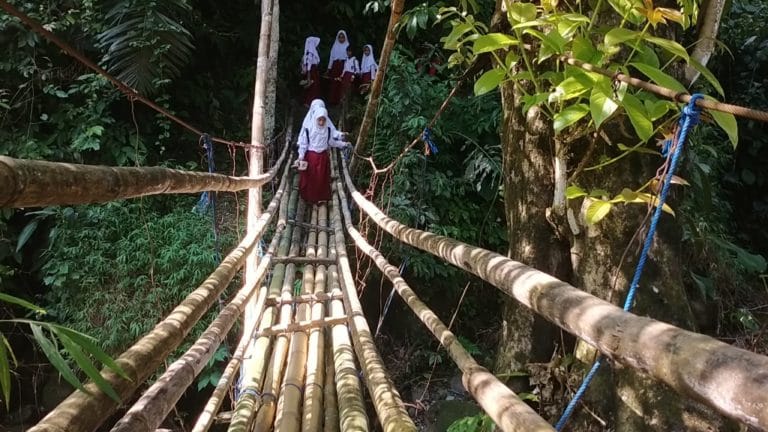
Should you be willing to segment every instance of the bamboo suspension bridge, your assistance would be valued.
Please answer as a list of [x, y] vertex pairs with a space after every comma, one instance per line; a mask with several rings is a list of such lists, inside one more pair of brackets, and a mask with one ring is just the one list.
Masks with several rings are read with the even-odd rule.
[[[120, 397], [120, 404], [89, 382], [83, 391], [75, 391], [31, 430], [35, 432], [84, 432], [110, 426], [114, 432], [156, 431], [238, 321], [243, 318], [239, 343], [206, 405], [197, 416], [192, 431], [205, 432], [216, 423], [228, 423], [228, 431], [365, 431], [380, 428], [387, 432], [417, 430], [381, 358], [359, 300], [348, 250], [350, 242], [372, 260], [413, 312], [439, 341], [461, 372], [464, 386], [502, 431], [553, 431], [553, 427], [465, 350], [454, 335], [399, 274], [398, 270], [356, 229], [349, 207], [353, 201], [361, 213], [398, 241], [420, 249], [477, 276], [592, 346], [612, 362], [641, 371], [677, 391], [680, 395], [704, 403], [724, 415], [761, 430], [768, 430], [768, 358], [649, 318], [637, 316], [540, 271], [488, 250], [403, 225], [385, 214], [356, 189], [345, 160], [334, 151], [332, 159], [333, 198], [329, 203], [309, 206], [298, 197], [297, 174], [292, 168], [292, 134], [288, 132], [280, 155], [271, 169], [263, 172], [267, 74], [276, 35], [269, 36], [279, 14], [277, 1], [264, 0], [256, 82], [249, 176], [242, 177], [186, 172], [157, 167], [133, 168], [90, 166], [0, 157], [0, 207], [12, 208], [93, 203], [157, 194], [249, 190], [248, 230], [244, 239], [222, 260], [221, 264], [168, 315], [117, 359], [128, 379], [106, 369], [102, 375]], [[138, 397], [134, 394], [182, 342], [242, 268], [245, 274], [243, 285], [201, 336]], [[262, 209], [261, 188], [270, 181], [278, 184], [267, 206]], [[223, 406], [237, 379], [241, 385], [230, 410]], [[402, 2], [394, 1], [390, 29], [402, 7]], [[272, 233], [263, 254], [256, 245]], [[374, 413], [366, 411], [366, 398], [372, 402]], [[125, 413], [115, 422], [116, 411]], [[301, 290], [294, 290], [299, 276]]]

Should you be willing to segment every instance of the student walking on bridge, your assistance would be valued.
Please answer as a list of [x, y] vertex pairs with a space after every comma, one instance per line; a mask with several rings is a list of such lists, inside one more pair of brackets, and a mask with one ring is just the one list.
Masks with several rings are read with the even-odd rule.
[[[312, 113], [312, 119], [309, 127], [302, 127], [298, 140], [298, 166], [301, 172], [299, 183], [299, 192], [302, 199], [309, 203], [316, 203], [330, 200], [331, 196], [329, 147], [344, 148], [352, 145], [334, 136], [326, 108], [317, 107]], [[344, 136], [339, 133], [339, 137]]]

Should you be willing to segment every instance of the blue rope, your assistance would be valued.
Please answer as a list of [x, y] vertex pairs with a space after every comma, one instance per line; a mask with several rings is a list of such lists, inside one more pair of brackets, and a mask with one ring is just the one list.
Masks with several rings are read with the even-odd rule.
[[[667, 140], [662, 151], [665, 155], [672, 152], [667, 173], [658, 197], [658, 202], [652, 216], [636, 268], [622, 309], [628, 311], [632, 308], [639, 286], [640, 281], [662, 212], [668, 194], [672, 183], [672, 179], [677, 168], [689, 131], [699, 122], [700, 110], [696, 105], [696, 101], [704, 97], [700, 94], [694, 94], [687, 105], [683, 108], [675, 145], [671, 140]], [[556, 431], [561, 431], [573, 413], [578, 403], [583, 396], [602, 363], [603, 357], [599, 356], [555, 426]]]
[[432, 154], [436, 154], [438, 153], [438, 149], [436, 145], [432, 139], [431, 131], [432, 130], [428, 127], [424, 129], [422, 136], [422, 140], [428, 145], [429, 151]]
[[[220, 238], [216, 221], [217, 217], [215, 195], [211, 192], [207, 191], [203, 192], [194, 210], [198, 214], [204, 214], [209, 206], [211, 207], [212, 228], [214, 237], [214, 258], [217, 265], [221, 263]], [[211, 138], [208, 134], [203, 134], [201, 138], [203, 142], [203, 146], [206, 152], [208, 168], [209, 173], [215, 172], [215, 166], [213, 148], [213, 144]]]

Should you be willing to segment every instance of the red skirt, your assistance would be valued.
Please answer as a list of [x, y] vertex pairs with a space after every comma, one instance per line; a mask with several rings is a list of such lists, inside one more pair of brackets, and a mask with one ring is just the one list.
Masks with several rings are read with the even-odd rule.
[[360, 91], [361, 93], [365, 93], [370, 90], [370, 85], [372, 84], [371, 73], [372, 72], [364, 72], [361, 76], [360, 87]]
[[331, 199], [330, 168], [330, 159], [328, 150], [320, 153], [312, 151], [307, 151], [305, 155], [305, 159], [308, 168], [300, 173], [299, 186], [299, 192], [302, 199], [309, 203], [316, 203], [322, 201], [328, 201]]
[[309, 86], [305, 88], [303, 102], [305, 106], [309, 106], [314, 99], [320, 98], [320, 74], [317, 66], [315, 64], [311, 69], [308, 74], [305, 75], [305, 80], [307, 75], [312, 82]]
[[334, 105], [338, 105], [341, 101], [343, 86], [341, 79], [343, 74], [345, 60], [335, 60], [329, 72], [330, 86], [330, 93], [328, 99], [329, 104]]
[[355, 74], [351, 72], [345, 72], [342, 78], [342, 93], [343, 97], [347, 97], [347, 96], [352, 88], [352, 85], [355, 79]]

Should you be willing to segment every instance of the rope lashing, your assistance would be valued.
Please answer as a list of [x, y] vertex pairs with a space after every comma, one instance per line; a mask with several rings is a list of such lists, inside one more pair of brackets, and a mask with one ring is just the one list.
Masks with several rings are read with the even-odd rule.
[[[669, 166], [656, 204], [636, 267], [623, 307], [626, 312], [632, 308], [638, 290], [640, 281], [663, 209], [676, 170], [689, 132], [699, 122], [701, 109], [695, 103], [704, 97], [700, 94], [693, 94], [687, 105], [683, 107], [682, 114], [678, 124], [678, 131], [674, 140], [669, 140], [665, 143], [664, 150], [668, 155]], [[584, 380], [555, 426], [556, 431], [561, 431], [573, 413], [576, 407], [602, 364], [603, 356], [599, 356], [586, 376]]]
[[432, 133], [431, 128], [428, 127], [424, 129], [422, 135], [422, 139], [425, 143], [425, 155], [434, 154], [438, 154], [438, 149], [436, 145], [432, 139]]

